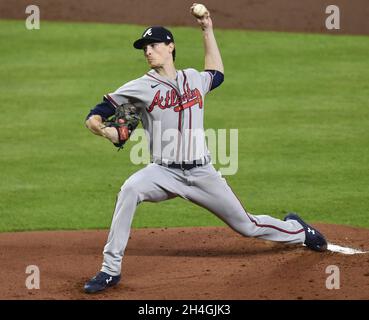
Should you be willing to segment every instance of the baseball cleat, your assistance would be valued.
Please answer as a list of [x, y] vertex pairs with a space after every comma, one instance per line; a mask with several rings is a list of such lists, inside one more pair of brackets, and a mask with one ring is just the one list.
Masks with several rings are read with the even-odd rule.
[[323, 235], [316, 229], [304, 222], [297, 214], [293, 213], [289, 213], [284, 219], [284, 221], [291, 220], [295, 220], [301, 224], [304, 229], [306, 238], [304, 244], [309, 248], [315, 251], [317, 251], [321, 252], [327, 250], [327, 242]]
[[120, 280], [121, 276], [120, 275], [116, 276], [113, 276], [108, 274], [104, 272], [99, 272], [98, 274], [86, 283], [84, 287], [84, 291], [87, 293], [94, 293], [105, 290], [109, 287], [116, 285]]

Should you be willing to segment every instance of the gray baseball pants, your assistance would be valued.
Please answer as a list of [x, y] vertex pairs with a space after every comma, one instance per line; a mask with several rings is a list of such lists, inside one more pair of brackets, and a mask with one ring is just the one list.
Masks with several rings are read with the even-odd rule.
[[175, 169], [152, 163], [127, 178], [118, 195], [109, 235], [103, 252], [104, 258], [101, 271], [114, 275], [120, 275], [122, 261], [129, 237], [132, 222], [137, 205], [143, 201], [156, 202], [162, 201], [179, 196], [209, 210], [231, 227], [235, 231], [246, 237], [257, 237], [263, 239], [291, 244], [296, 243], [303, 243], [305, 239], [305, 234], [301, 225], [295, 220], [284, 221], [265, 215], [252, 215], [246, 211], [223, 177], [216, 170], [211, 163], [189, 170]]

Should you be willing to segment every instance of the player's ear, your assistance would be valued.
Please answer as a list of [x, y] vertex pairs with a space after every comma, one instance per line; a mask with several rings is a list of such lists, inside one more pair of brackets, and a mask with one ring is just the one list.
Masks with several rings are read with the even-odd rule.
[[172, 41], [169, 45], [170, 45], [170, 50], [172, 51], [170, 51], [172, 55], [173, 59], [174, 62], [175, 60], [176, 52], [175, 45]]
[[172, 54], [173, 60], [174, 62], [175, 60], [176, 51], [175, 48], [175, 44], [172, 42], [168, 42], [170, 43], [166, 43], [167, 46], [169, 50], [169, 53]]
[[172, 42], [171, 41], [168, 45], [170, 52], [171, 53], [174, 51], [175, 47], [174, 43]]

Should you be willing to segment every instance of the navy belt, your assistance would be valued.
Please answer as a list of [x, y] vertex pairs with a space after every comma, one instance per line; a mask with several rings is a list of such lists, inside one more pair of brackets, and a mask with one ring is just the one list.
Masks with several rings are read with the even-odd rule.
[[173, 168], [177, 169], [188, 170], [192, 169], [196, 167], [200, 167], [204, 165], [204, 164], [199, 162], [199, 163], [194, 162], [192, 163], [187, 163], [183, 162], [181, 163], [171, 163], [167, 165], [164, 166], [167, 166], [169, 168]]
[[165, 167], [179, 169], [186, 170], [190, 170], [196, 167], [200, 167], [205, 165], [208, 163], [203, 163], [199, 161], [198, 162], [194, 161], [195, 162], [188, 162], [174, 163], [176, 162], [170, 163], [155, 163], [157, 164]]
[[179, 169], [186, 170], [190, 170], [194, 168], [204, 166], [210, 163], [212, 161], [211, 160], [210, 156], [206, 156], [201, 159], [199, 159], [189, 162], [191, 161], [183, 162], [163, 162], [156, 160], [158, 161], [153, 160], [152, 162], [165, 167]]

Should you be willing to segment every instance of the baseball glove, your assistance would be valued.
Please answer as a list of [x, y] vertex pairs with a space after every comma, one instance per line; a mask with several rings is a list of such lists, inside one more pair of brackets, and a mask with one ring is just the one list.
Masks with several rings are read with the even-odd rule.
[[141, 114], [138, 109], [132, 104], [124, 104], [116, 107], [116, 111], [114, 115], [104, 123], [106, 127], [113, 127], [117, 130], [118, 134], [118, 143], [113, 143], [118, 149], [118, 151], [123, 148], [124, 145], [131, 135], [132, 133], [138, 125], [141, 119]]

